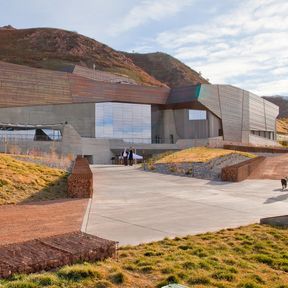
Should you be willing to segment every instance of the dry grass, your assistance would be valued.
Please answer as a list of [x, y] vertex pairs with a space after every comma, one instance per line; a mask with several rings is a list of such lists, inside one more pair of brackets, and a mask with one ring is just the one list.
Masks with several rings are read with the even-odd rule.
[[49, 200], [68, 197], [66, 195], [67, 188], [66, 183], [67, 177], [67, 173], [63, 170], [52, 168], [42, 165], [20, 161], [15, 159], [10, 156], [4, 154], [0, 154], [0, 205], [7, 204], [14, 204], [25, 201], [40, 200]]
[[195, 162], [207, 162], [215, 158], [223, 157], [223, 156], [236, 153], [245, 156], [249, 158], [253, 158], [257, 156], [250, 153], [235, 151], [231, 150], [221, 149], [202, 147], [192, 147], [194, 148], [190, 148], [179, 151], [178, 152], [170, 153], [167, 155], [163, 155], [163, 157], [158, 157], [159, 159], [155, 161], [155, 164], [162, 163], [162, 164], [169, 163]]
[[288, 132], [288, 118], [279, 118], [281, 119], [277, 119], [276, 123], [276, 127], [277, 133], [286, 134], [287, 136]]
[[49, 273], [15, 276], [14, 279], [0, 281], [5, 288], [12, 287], [40, 287], [44, 286], [49, 287], [81, 287], [85, 288], [114, 287], [131, 288], [144, 287], [148, 288], [161, 287], [169, 283], [179, 283], [189, 287], [206, 288], [210, 287], [227, 288], [262, 288], [266, 287], [281, 288], [288, 288], [288, 255], [287, 250], [288, 240], [288, 230], [259, 225], [251, 225], [244, 227], [224, 230], [214, 233], [209, 233], [181, 238], [169, 239], [133, 247], [129, 246], [119, 249], [119, 261], [111, 259], [102, 262], [78, 264], [62, 268], [54, 273]]

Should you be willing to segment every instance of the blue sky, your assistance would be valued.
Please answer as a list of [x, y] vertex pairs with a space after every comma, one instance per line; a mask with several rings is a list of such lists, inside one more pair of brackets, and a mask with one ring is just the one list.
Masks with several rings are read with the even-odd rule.
[[68, 0], [0, 0], [1, 7], [0, 14], [0, 26], [10, 24], [17, 28], [42, 27], [57, 27], [77, 32], [89, 36], [118, 50], [131, 51], [142, 53], [160, 51], [168, 53], [177, 58], [193, 69], [200, 72], [213, 83], [218, 84], [226, 83], [238, 86], [260, 95], [288, 95], [288, 0], [282, 0], [153, 0]]

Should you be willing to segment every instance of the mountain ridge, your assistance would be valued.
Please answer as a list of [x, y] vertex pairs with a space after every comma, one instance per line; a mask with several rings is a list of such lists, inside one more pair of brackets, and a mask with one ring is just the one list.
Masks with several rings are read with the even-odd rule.
[[[37, 28], [17, 29], [10, 25], [0, 27], [0, 60], [16, 64], [24, 65], [37, 68], [65, 71], [66, 68], [72, 65], [78, 65], [89, 68], [125, 75], [134, 80], [139, 84], [151, 86], [168, 87], [180, 86], [183, 82], [182, 77], [185, 78], [186, 84], [191, 84], [200, 83], [205, 79], [196, 72], [178, 60], [169, 55], [165, 54], [165, 60], [160, 53], [158, 59], [153, 59], [159, 64], [165, 71], [158, 70], [158, 75], [153, 74], [146, 71], [154, 70], [150, 61], [151, 69], [144, 69], [136, 64], [133, 55], [129, 53], [118, 51], [98, 41], [75, 32], [53, 28]], [[167, 60], [170, 56], [178, 65], [178, 69], [182, 74], [176, 82], [175, 69], [168, 68], [162, 62], [161, 66], [159, 63]]]

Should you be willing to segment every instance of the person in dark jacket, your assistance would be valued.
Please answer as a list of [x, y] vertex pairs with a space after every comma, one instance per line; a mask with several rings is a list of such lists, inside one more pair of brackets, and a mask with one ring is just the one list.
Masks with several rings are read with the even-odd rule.
[[132, 166], [133, 164], [133, 150], [131, 146], [129, 149], [128, 156], [129, 166]]

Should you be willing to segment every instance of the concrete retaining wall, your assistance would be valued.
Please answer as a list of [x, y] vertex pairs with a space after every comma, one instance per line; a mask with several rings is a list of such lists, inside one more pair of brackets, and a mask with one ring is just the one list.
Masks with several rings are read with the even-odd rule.
[[72, 172], [68, 179], [68, 193], [69, 197], [76, 198], [92, 198], [93, 192], [93, 175], [91, 170], [87, 159], [82, 157], [83, 156], [77, 156]]
[[263, 161], [264, 161], [265, 157], [261, 156], [259, 157], [253, 158], [235, 165], [224, 167], [221, 172], [221, 180], [223, 181], [238, 182], [245, 180], [251, 173], [254, 169], [256, 169], [259, 164]]

